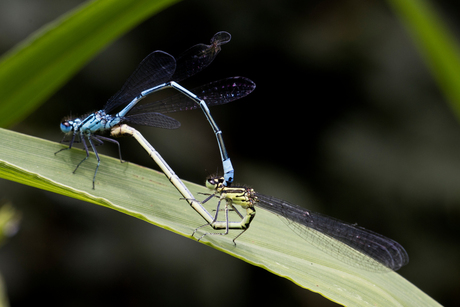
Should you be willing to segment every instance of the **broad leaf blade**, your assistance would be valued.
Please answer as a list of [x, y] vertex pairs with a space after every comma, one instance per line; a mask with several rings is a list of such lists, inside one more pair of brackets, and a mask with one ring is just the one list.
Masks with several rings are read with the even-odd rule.
[[[153, 170], [130, 163], [121, 163], [116, 159], [103, 156], [96, 183], [96, 189], [92, 191], [92, 178], [96, 164], [93, 153], [74, 175], [72, 172], [79, 161], [86, 156], [82, 150], [72, 149], [54, 155], [63, 145], [0, 129], [0, 177], [101, 205], [130, 215], [187, 237], [204, 221], [181, 197], [164, 175]], [[315, 248], [298, 236], [278, 217], [262, 210], [257, 210], [257, 214], [249, 230], [237, 240], [237, 246], [233, 245], [232, 239], [237, 233], [231, 232], [228, 237], [218, 236], [207, 236], [200, 242], [286, 278], [303, 287], [319, 293], [332, 300], [348, 306], [368, 305], [377, 306], [439, 306], [433, 300], [395, 272], [381, 273], [370, 272], [354, 268]], [[209, 192], [204, 187], [185, 182], [192, 193], [199, 199], [198, 192]], [[200, 230], [197, 235], [213, 230], [208, 227]], [[210, 200], [208, 210], [212, 210], [215, 204]]]

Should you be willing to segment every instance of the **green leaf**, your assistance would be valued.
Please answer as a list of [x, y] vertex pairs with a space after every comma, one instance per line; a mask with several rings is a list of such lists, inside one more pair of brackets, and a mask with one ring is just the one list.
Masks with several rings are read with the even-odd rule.
[[[74, 168], [86, 155], [84, 151], [77, 149], [66, 150], [54, 155], [63, 145], [6, 130], [0, 129], [0, 177], [21, 183], [90, 202], [119, 211], [189, 238], [194, 229], [204, 224], [204, 220], [185, 202], [163, 174], [147, 168], [101, 155], [101, 162], [96, 181], [96, 189], [92, 190], [92, 180], [96, 163], [94, 154], [72, 175]], [[278, 217], [262, 210], [257, 210], [257, 214], [249, 230], [238, 239], [236, 247], [231, 240], [239, 232], [232, 232], [227, 236], [205, 236], [199, 244], [205, 244], [292, 281], [300, 286], [318, 293], [338, 303], [351, 306], [365, 305], [376, 306], [439, 306], [436, 302], [395, 272], [378, 273], [362, 270], [348, 265], [312, 246], [298, 236]], [[199, 199], [198, 192], [210, 192], [203, 187], [189, 182], [184, 182], [190, 190]], [[198, 231], [197, 236], [212, 230], [207, 226]], [[207, 209], [211, 211], [215, 205], [210, 201]]]
[[457, 116], [460, 117], [460, 50], [457, 42], [454, 36], [450, 32], [440, 16], [437, 15], [435, 8], [432, 7], [428, 1], [420, 0], [387, 0], [406, 26], [420, 52], [435, 78], [440, 88], [450, 103]]
[[0, 63], [0, 95], [2, 99], [0, 105], [0, 114], [9, 114], [0, 118], [0, 126], [4, 127], [17, 122], [31, 113], [43, 102], [54, 93], [97, 53], [110, 43], [155, 13], [174, 3], [179, 0], [96, 0], [84, 4], [39, 30], [3, 57]]

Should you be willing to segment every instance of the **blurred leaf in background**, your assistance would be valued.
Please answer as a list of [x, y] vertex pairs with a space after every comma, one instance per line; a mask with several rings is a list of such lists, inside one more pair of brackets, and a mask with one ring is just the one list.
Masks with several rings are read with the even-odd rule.
[[0, 246], [6, 243], [7, 239], [17, 233], [19, 226], [21, 218], [21, 214], [13, 207], [11, 203], [5, 201], [0, 207]]
[[22, 120], [53, 94], [92, 58], [110, 43], [149, 17], [179, 0], [93, 0], [83, 4], [43, 27], [3, 56], [0, 62], [0, 96], [2, 100], [0, 104], [0, 126], [5, 127]]
[[408, 30], [425, 61], [431, 71], [444, 95], [451, 104], [457, 116], [460, 117], [460, 51], [458, 39], [450, 31], [446, 22], [438, 12], [436, 8], [428, 0], [388, 0], [394, 10]]

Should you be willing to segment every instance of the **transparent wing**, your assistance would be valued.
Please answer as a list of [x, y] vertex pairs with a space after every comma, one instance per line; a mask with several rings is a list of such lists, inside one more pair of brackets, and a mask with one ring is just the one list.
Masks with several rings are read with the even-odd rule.
[[129, 103], [143, 91], [166, 82], [170, 80], [176, 69], [176, 63], [175, 58], [163, 51], [154, 51], [145, 58], [143, 60], [132, 74], [126, 81], [121, 90], [109, 99], [104, 108], [107, 114], [116, 108]]
[[127, 122], [131, 124], [135, 124], [154, 127], [168, 129], [175, 129], [180, 127], [180, 122], [172, 118], [162, 114], [153, 112], [144, 113], [127, 116], [122, 119], [123, 122]]
[[171, 79], [173, 81], [179, 82], [196, 74], [211, 64], [217, 55], [221, 50], [221, 45], [222, 45], [230, 41], [231, 36], [228, 32], [222, 31], [215, 34], [211, 40], [211, 45], [199, 44], [193, 46], [176, 58], [177, 66], [176, 70]]
[[[398, 242], [376, 233], [361, 227], [341, 221], [331, 217], [310, 211], [304, 208], [297, 206], [276, 198], [256, 193], [257, 198], [259, 199], [258, 206], [286, 219], [290, 228], [309, 243], [344, 262], [354, 266], [373, 271], [397, 270], [408, 263], [409, 259], [407, 252]], [[335, 240], [330, 240], [325, 237], [326, 236]]]
[[[244, 97], [250, 94], [255, 88], [255, 83], [248, 79], [243, 77], [232, 77], [213, 82], [191, 90], [195, 94], [201, 99], [205, 101], [208, 106], [213, 106], [225, 104]], [[166, 113], [189, 110], [200, 108], [199, 105], [188, 97], [182, 94], [176, 94], [165, 99], [137, 106], [130, 113], [135, 114], [145, 112], [151, 112]]]

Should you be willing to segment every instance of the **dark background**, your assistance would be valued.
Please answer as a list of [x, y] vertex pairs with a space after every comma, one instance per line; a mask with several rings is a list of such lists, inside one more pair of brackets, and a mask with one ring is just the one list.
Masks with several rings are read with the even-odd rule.
[[[200, 0], [180, 2], [148, 20], [109, 46], [31, 116], [11, 129], [58, 142], [63, 138], [58, 126], [64, 115], [79, 115], [101, 108], [147, 54], [158, 49], [177, 55], [196, 43], [208, 43], [213, 34], [224, 29], [234, 36], [208, 69], [181, 84], [190, 87], [229, 76], [245, 76], [256, 82], [257, 89], [247, 98], [210, 110], [221, 129], [236, 171], [236, 182], [249, 184], [261, 193], [270, 194], [309, 208], [374, 230], [400, 242], [410, 254], [410, 264], [400, 270], [400, 274], [443, 305], [460, 305], [459, 221], [460, 217], [460, 131], [458, 123], [405, 29], [385, 2], [356, 0], [324, 1], [273, 0], [269, 1], [222, 1]], [[334, 306], [331, 302], [286, 280], [205, 246], [117, 212], [11, 182], [0, 180], [0, 199], [12, 202], [23, 214], [20, 231], [0, 250], [0, 271], [4, 278], [12, 306], [27, 306], [40, 302], [62, 306], [185, 305], [190, 306], [267, 305]], [[171, 115], [182, 123], [182, 128], [172, 131], [138, 127], [181, 178], [198, 183], [221, 167], [214, 135], [200, 110]], [[84, 1], [18, 0], [0, 0], [0, 50], [2, 54], [45, 24], [78, 5]], [[154, 164], [133, 140], [122, 139], [124, 159], [150, 167]], [[437, 9], [458, 38], [458, 4], [454, 1], [437, 1]], [[116, 146], [106, 145], [100, 152], [116, 156]]]

